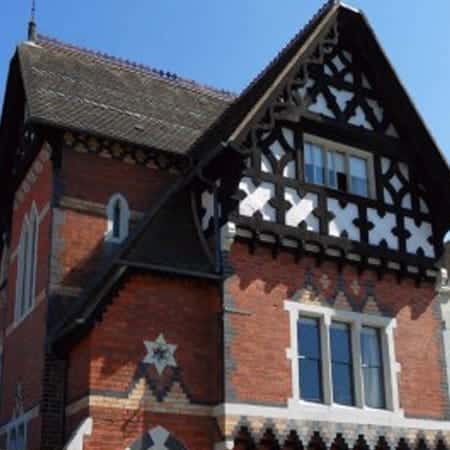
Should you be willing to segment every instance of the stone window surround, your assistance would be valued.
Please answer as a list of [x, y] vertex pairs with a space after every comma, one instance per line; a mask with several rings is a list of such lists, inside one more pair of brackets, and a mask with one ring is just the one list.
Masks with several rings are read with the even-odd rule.
[[[344, 420], [351, 417], [364, 415], [370, 417], [393, 415], [403, 417], [404, 414], [400, 407], [397, 375], [400, 371], [400, 366], [396, 361], [394, 349], [394, 329], [396, 325], [396, 319], [392, 318], [335, 309], [323, 306], [302, 303], [286, 300], [283, 308], [289, 313], [290, 329], [290, 348], [286, 349], [286, 356], [291, 361], [292, 385], [292, 396], [288, 401], [288, 407], [294, 414], [301, 410], [308, 412], [314, 417], [319, 416], [324, 418], [337, 415]], [[298, 358], [297, 323], [300, 314], [320, 319], [321, 333], [322, 369], [324, 404], [319, 404], [305, 401], [300, 398]], [[332, 396], [331, 355], [329, 335], [329, 330], [332, 320], [349, 323], [351, 327], [351, 334], [355, 399], [356, 406], [346, 406], [333, 403]], [[363, 399], [363, 382], [362, 377], [359, 333], [363, 325], [376, 327], [380, 329], [386, 403], [386, 409], [376, 409], [365, 406]]]
[[[375, 194], [376, 190], [373, 155], [370, 152], [334, 141], [314, 135], [306, 133], [303, 133], [303, 142], [306, 142], [317, 145], [322, 148], [325, 153], [332, 151], [342, 153], [346, 156], [346, 173], [349, 177], [348, 157], [354, 156], [365, 160], [367, 165], [368, 187], [368, 198], [372, 199], [375, 198]], [[325, 156], [325, 169], [327, 166], [327, 159]], [[327, 185], [329, 189], [338, 190]], [[351, 194], [355, 196], [359, 194]]]
[[[120, 243], [124, 241], [128, 236], [129, 223], [130, 219], [130, 211], [128, 203], [125, 197], [120, 193], [115, 193], [109, 199], [106, 207], [107, 221], [107, 229], [105, 235], [105, 241], [115, 243]], [[120, 236], [116, 238], [113, 234], [115, 209], [116, 202], [119, 202], [120, 206], [120, 222], [119, 226], [120, 232]]]
[[[15, 296], [14, 321], [16, 323], [22, 321], [29, 313], [33, 309], [35, 302], [35, 294], [39, 240], [40, 216], [35, 202], [33, 201], [30, 210], [24, 216], [22, 222], [22, 228], [18, 247], [17, 270]], [[19, 302], [23, 302], [23, 295], [26, 295], [22, 292], [23, 278], [23, 271], [24, 267], [33, 268], [33, 272], [28, 274], [30, 281], [26, 281], [27, 287], [31, 282], [31, 305], [27, 296], [25, 300], [27, 304], [24, 313], [20, 315], [19, 306]], [[34, 253], [30, 254], [29, 247], [26, 255], [22, 254], [22, 247], [24, 244], [25, 231], [27, 230], [30, 241], [28, 243], [28, 247], [33, 243]], [[33, 236], [33, 229], [35, 232]], [[35, 229], [33, 225], [35, 223]]]

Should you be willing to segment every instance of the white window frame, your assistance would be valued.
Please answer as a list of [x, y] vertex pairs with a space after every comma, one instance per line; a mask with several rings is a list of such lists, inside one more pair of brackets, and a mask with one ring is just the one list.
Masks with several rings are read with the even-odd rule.
[[[115, 243], [120, 243], [124, 241], [128, 236], [129, 229], [130, 211], [128, 203], [125, 197], [120, 193], [116, 193], [111, 196], [109, 200], [106, 208], [107, 220], [107, 229], [105, 235], [105, 241]], [[120, 209], [119, 230], [120, 232], [118, 237], [114, 236], [115, 205], [118, 201], [120, 204]]]
[[16, 440], [17, 438], [19, 429], [22, 424], [24, 429], [23, 450], [27, 449], [27, 430], [28, 420], [27, 416], [22, 414], [14, 419], [8, 426], [7, 441], [7, 450], [17, 450], [11, 446], [11, 435], [14, 430], [16, 434]]
[[[14, 318], [16, 323], [22, 320], [28, 315], [35, 305], [36, 289], [37, 257], [38, 253], [40, 216], [36, 204], [33, 202], [30, 213], [25, 214], [23, 219], [19, 245], [18, 248], [15, 300], [15, 313]], [[22, 304], [25, 304], [22, 311]]]
[[[305, 304], [287, 299], [284, 303], [284, 309], [289, 313], [290, 327], [290, 347], [286, 351], [287, 358], [291, 361], [292, 387], [292, 397], [288, 403], [291, 409], [304, 412], [309, 410], [319, 417], [326, 419], [331, 417], [338, 412], [349, 418], [359, 414], [378, 416], [394, 414], [403, 416], [403, 412], [400, 408], [398, 384], [398, 374], [401, 366], [396, 361], [394, 345], [394, 330], [396, 326], [396, 319], [387, 317], [334, 309], [322, 305]], [[298, 329], [297, 324], [300, 316], [315, 318], [319, 320], [321, 342], [322, 380], [323, 403], [309, 402], [301, 399], [299, 378], [298, 347]], [[350, 324], [351, 336], [354, 394], [355, 406], [350, 406], [333, 403], [332, 372], [330, 338], [330, 325], [334, 321]], [[381, 350], [383, 369], [385, 397], [385, 409], [371, 408], [365, 405], [363, 378], [361, 366], [360, 334], [363, 326], [378, 328], [380, 332]]]
[[[327, 154], [330, 152], [337, 152], [345, 155], [345, 169], [349, 187], [351, 182], [349, 163], [349, 158], [352, 156], [365, 160], [366, 164], [368, 181], [368, 193], [367, 197], [347, 191], [348, 194], [352, 195], [356, 195], [360, 197], [374, 199], [376, 194], [375, 185], [374, 160], [372, 153], [365, 151], [361, 149], [349, 146], [314, 135], [303, 133], [303, 145], [305, 150], [305, 144], [308, 143], [321, 147], [324, 152], [324, 161], [325, 181], [328, 177], [328, 161]], [[336, 190], [338, 192], [343, 192], [329, 185], [325, 182], [324, 186], [330, 189]], [[302, 169], [304, 172], [304, 164]]]

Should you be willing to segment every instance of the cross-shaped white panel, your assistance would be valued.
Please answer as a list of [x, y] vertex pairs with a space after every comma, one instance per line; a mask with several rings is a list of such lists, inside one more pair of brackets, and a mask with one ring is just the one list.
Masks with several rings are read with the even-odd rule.
[[384, 217], [380, 216], [376, 210], [372, 208], [367, 208], [367, 220], [373, 224], [373, 228], [369, 232], [369, 243], [372, 245], [379, 245], [384, 239], [389, 249], [398, 250], [399, 246], [397, 237], [393, 233], [393, 231], [396, 227], [396, 216], [391, 213], [386, 213]]
[[243, 216], [252, 217], [258, 210], [261, 214], [263, 219], [269, 221], [275, 221], [275, 209], [268, 203], [274, 196], [275, 188], [273, 183], [263, 182], [258, 186], [256, 187], [250, 178], [244, 177], [240, 182], [239, 187], [247, 196], [239, 203], [239, 214]]
[[418, 227], [412, 218], [405, 217], [405, 229], [411, 233], [411, 236], [407, 239], [406, 244], [406, 248], [408, 253], [416, 253], [419, 248], [421, 248], [426, 256], [434, 258], [435, 254], [433, 245], [428, 242], [428, 238], [432, 236], [432, 228], [431, 224], [427, 222], [422, 222]]
[[354, 225], [353, 220], [358, 219], [358, 208], [356, 204], [349, 203], [343, 208], [336, 199], [329, 198], [327, 201], [327, 210], [334, 214], [334, 218], [329, 223], [329, 235], [337, 237], [341, 237], [342, 233], [345, 231], [350, 240], [359, 241], [360, 239], [360, 230]]
[[298, 227], [299, 223], [306, 222], [306, 230], [318, 232], [319, 230], [319, 220], [312, 213], [317, 206], [318, 199], [317, 198], [317, 194], [307, 193], [304, 197], [300, 197], [295, 189], [291, 188], [286, 188], [284, 197], [287, 202], [290, 203], [291, 207], [287, 212], [286, 210], [285, 221], [286, 225], [294, 227]]

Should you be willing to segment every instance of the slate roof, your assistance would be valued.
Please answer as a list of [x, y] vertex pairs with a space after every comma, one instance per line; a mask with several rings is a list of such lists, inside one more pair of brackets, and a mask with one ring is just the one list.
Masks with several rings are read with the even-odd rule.
[[98, 53], [74, 47], [40, 35], [35, 43], [25, 42], [18, 47], [18, 54], [30, 119], [36, 121], [60, 127], [87, 132], [151, 148], [177, 153], [185, 153], [193, 143], [227, 107], [234, 98], [232, 94], [207, 87], [174, 75]]

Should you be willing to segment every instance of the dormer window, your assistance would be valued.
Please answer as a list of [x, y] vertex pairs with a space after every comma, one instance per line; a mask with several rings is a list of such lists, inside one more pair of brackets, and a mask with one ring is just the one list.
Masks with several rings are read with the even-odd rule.
[[370, 154], [357, 149], [349, 148], [343, 145], [312, 136], [305, 136], [304, 143], [304, 174], [306, 183], [321, 185], [344, 192], [365, 197], [371, 197], [373, 190], [373, 166], [372, 159]]
[[105, 237], [106, 241], [117, 243], [121, 243], [127, 238], [128, 234], [129, 221], [130, 213], [128, 203], [125, 197], [121, 194], [118, 193], [111, 196], [106, 208], [107, 216], [107, 229]]

